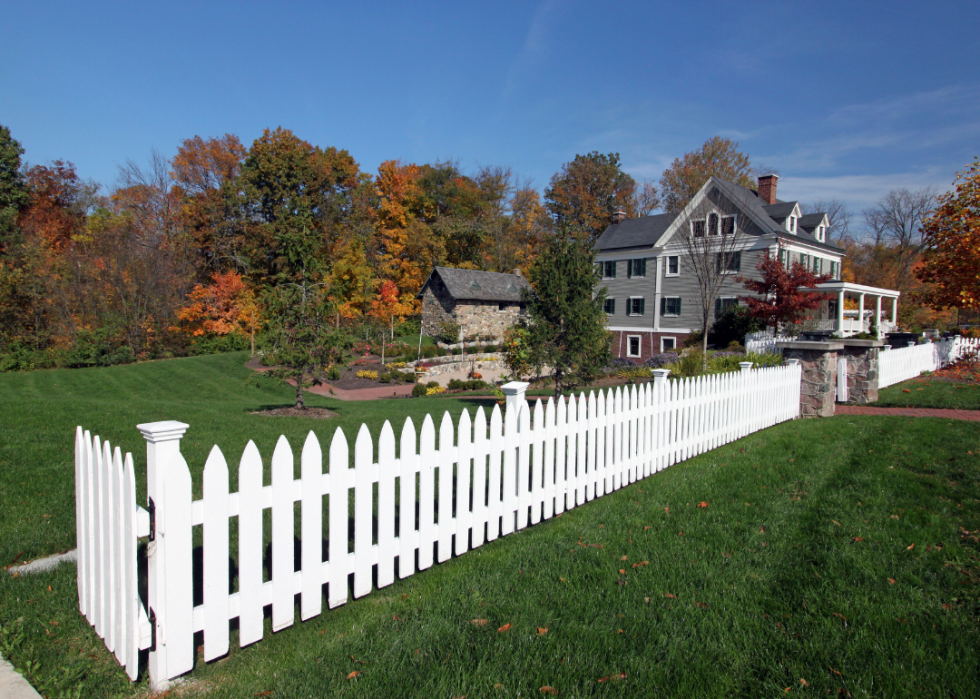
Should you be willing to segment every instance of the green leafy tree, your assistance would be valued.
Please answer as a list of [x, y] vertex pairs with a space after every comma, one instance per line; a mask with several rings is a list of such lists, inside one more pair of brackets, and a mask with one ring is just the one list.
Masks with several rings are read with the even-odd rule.
[[544, 251], [528, 272], [533, 291], [522, 290], [522, 298], [527, 307], [527, 324], [533, 356], [532, 364], [540, 368], [546, 366], [552, 368], [556, 399], [560, 397], [564, 388], [594, 382], [610, 359], [610, 335], [605, 326], [606, 316], [604, 312], [605, 288], [599, 288], [599, 280], [595, 272], [595, 253], [590, 245], [583, 243], [584, 234], [574, 235], [566, 228], [548, 239]]
[[268, 372], [275, 377], [294, 381], [296, 388], [296, 409], [305, 409], [303, 389], [322, 383], [316, 376], [322, 367], [349, 361], [353, 339], [346, 330], [337, 327], [333, 321], [336, 310], [335, 305], [330, 301], [326, 284], [310, 284], [304, 280], [300, 283], [286, 283], [267, 289], [264, 296], [266, 327], [262, 342], [269, 363], [275, 367]]
[[18, 238], [17, 220], [19, 211], [28, 203], [29, 197], [21, 169], [21, 156], [24, 151], [19, 142], [12, 138], [9, 128], [0, 124], [0, 255], [9, 254], [11, 246], [15, 244]]
[[558, 225], [585, 229], [590, 240], [595, 240], [612, 222], [612, 218], [617, 208], [622, 208], [628, 216], [636, 216], [636, 181], [621, 169], [619, 153], [603, 154], [593, 152], [587, 155], [576, 155], [574, 160], [563, 165], [562, 170], [551, 178], [550, 185], [545, 191], [545, 199], [548, 210], [555, 218]]
[[716, 136], [709, 139], [698, 149], [674, 160], [670, 167], [663, 172], [660, 183], [660, 193], [662, 204], [665, 210], [672, 213], [680, 212], [708, 180], [712, 176], [753, 189], [755, 184], [752, 178], [752, 168], [748, 156], [738, 150], [738, 143], [726, 138]]
[[233, 195], [237, 201], [251, 275], [264, 283], [298, 282], [325, 271], [333, 245], [340, 239], [346, 220], [354, 215], [350, 203], [359, 199], [354, 195], [366, 182], [353, 158], [344, 150], [316, 148], [281, 127], [273, 131], [266, 130], [253, 144], [241, 167], [241, 172], [233, 188]]

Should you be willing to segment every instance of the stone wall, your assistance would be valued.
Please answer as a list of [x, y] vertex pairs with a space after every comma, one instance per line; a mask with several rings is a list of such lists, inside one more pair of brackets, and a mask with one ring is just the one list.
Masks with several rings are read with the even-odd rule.
[[832, 417], [835, 413], [838, 352], [845, 346], [839, 342], [808, 342], [794, 341], [777, 343], [785, 360], [796, 359], [802, 363], [801, 408], [801, 417]]
[[878, 399], [879, 359], [879, 348], [880, 342], [870, 341], [849, 341], [845, 339], [840, 355], [847, 359], [848, 404], [864, 404], [874, 402]]
[[502, 311], [499, 303], [495, 301], [454, 300], [440, 280], [433, 278], [422, 297], [422, 332], [429, 336], [437, 336], [440, 331], [440, 324], [449, 321], [461, 325], [464, 337], [469, 338], [475, 336], [490, 338], [495, 342], [502, 341], [507, 328], [517, 323], [522, 316], [520, 303], [507, 301]]

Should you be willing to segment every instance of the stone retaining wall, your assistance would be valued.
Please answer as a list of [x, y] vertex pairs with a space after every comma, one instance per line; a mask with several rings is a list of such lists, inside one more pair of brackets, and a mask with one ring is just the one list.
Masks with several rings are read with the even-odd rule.
[[482, 374], [484, 371], [505, 369], [507, 367], [501, 360], [492, 358], [491, 355], [481, 355], [487, 359], [470, 359], [469, 357], [464, 361], [448, 362], [425, 368], [425, 373], [419, 376], [419, 380], [423, 382], [427, 382], [441, 375], [459, 372], [467, 373], [471, 371], [475, 371]]

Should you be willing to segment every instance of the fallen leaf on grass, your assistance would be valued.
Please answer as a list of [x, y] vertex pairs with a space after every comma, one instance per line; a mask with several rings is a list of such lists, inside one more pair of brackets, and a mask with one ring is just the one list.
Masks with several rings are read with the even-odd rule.
[[632, 564], [632, 568], [636, 569], [634, 568], [645, 566], [649, 564], [649, 561], [643, 561]]
[[539, 688], [539, 692], [543, 694], [556, 695], [559, 693], [557, 689], [547, 685]]
[[665, 512], [665, 513], [669, 514], [670, 510], [669, 506], [664, 508]]
[[708, 608], [709, 606], [708, 604], [701, 602], [696, 602], [697, 606], [701, 608]]
[[548, 627], [538, 627], [537, 632], [537, 636], [542, 636], [548, 633]]
[[498, 628], [497, 632], [502, 633], [507, 631], [511, 628], [512, 624], [508, 623]]
[[896, 580], [893, 578], [887, 578], [888, 582], [891, 584], [896, 584]]
[[650, 597], [645, 597], [644, 599], [645, 603], [649, 603], [650, 601]]
[[907, 550], [912, 550], [915, 548], [915, 544], [914, 543], [912, 544], [905, 549]]
[[835, 669], [831, 667], [829, 669], [835, 674], [839, 676], [842, 676], [842, 673]]
[[665, 597], [671, 599], [676, 599], [676, 596], [673, 594], [669, 593], [665, 593]]
[[912, 391], [909, 389], [903, 389], [902, 393], [909, 393]]
[[480, 618], [476, 619], [472, 619], [470, 623], [474, 625], [481, 626], [485, 626], [488, 622], [488, 620]]
[[644, 526], [644, 531], [648, 530], [652, 527], [648, 526]]
[[268, 690], [263, 692], [255, 693], [254, 696], [266, 696], [270, 695], [272, 690]]
[[853, 537], [852, 540], [858, 542], [864, 541], [863, 537]]
[[619, 569], [619, 573], [622, 575], [626, 573], [625, 569]]
[[621, 557], [622, 562], [623, 561], [628, 560], [628, 556], [625, 555]]
[[559, 577], [559, 580], [562, 582], [567, 582], [566, 578], [562, 577]]
[[346, 679], [350, 680], [351, 679], [355, 679], [360, 673], [361, 672], [355, 670], [351, 672], [351, 673], [347, 675]]
[[618, 681], [624, 679], [626, 679], [627, 675], [624, 671], [620, 673], [614, 673], [610, 675], [600, 678], [596, 681], [599, 683], [603, 683], [611, 681]]
[[708, 502], [704, 501], [702, 501], [697, 504], [698, 509], [699, 508], [707, 508], [708, 506]]
[[400, 619], [397, 614], [393, 614], [393, 620], [398, 621], [400, 621]]
[[840, 523], [835, 520], [832, 519], [831, 522], [837, 526], [842, 526]]
[[809, 687], [809, 684], [805, 679], [801, 678], [800, 681], [801, 685], [804, 687]]
[[494, 688], [497, 689], [502, 689], [503, 687], [502, 683], [498, 683], [500, 682], [494, 684]]

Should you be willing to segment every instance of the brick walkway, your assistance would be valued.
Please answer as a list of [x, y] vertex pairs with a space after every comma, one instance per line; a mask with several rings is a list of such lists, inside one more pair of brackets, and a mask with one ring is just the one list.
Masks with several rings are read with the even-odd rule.
[[836, 407], [836, 414], [894, 416], [927, 417], [933, 417], [980, 422], [980, 411], [955, 409], [905, 408], [897, 408], [843, 405], [839, 404]]
[[[372, 400], [410, 396], [415, 384], [393, 384], [389, 387], [385, 386], [360, 389], [342, 389], [325, 385], [315, 386], [304, 389], [306, 392], [346, 401]], [[261, 373], [267, 372], [270, 368], [259, 365], [257, 357], [247, 362], [246, 367]], [[295, 380], [287, 379], [288, 384], [296, 386]]]

